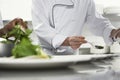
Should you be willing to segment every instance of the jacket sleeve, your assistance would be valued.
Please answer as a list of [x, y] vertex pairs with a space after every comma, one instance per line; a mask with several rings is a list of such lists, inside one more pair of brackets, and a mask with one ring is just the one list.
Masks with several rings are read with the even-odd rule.
[[101, 14], [97, 13], [96, 8], [95, 10], [95, 5], [93, 0], [88, 0], [90, 1], [88, 7], [87, 20], [87, 24], [91, 25], [90, 26], [91, 33], [92, 31], [95, 35], [100, 36], [102, 36], [104, 39], [105, 43], [109, 45], [112, 44], [113, 40], [109, 37], [111, 33], [112, 29], [116, 28], [114, 27], [113, 27], [109, 20], [103, 17]]
[[50, 44], [46, 46], [52, 47], [55, 48], [61, 47], [60, 46], [66, 38], [66, 36], [62, 35], [56, 31], [54, 27], [53, 28], [51, 24], [50, 23], [49, 14], [48, 10], [49, 11], [48, 9], [50, 8], [46, 7], [44, 1], [46, 0], [33, 0], [32, 11], [32, 15], [33, 27], [34, 25], [33, 29], [37, 35], [39, 39], [43, 40], [45, 43], [46, 44]]

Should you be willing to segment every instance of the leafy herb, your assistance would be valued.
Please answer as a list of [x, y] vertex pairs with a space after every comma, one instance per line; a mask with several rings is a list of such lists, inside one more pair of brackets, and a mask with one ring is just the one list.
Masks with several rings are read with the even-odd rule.
[[13, 28], [14, 29], [5, 35], [4, 34], [4, 39], [5, 37], [8, 41], [9, 40], [8, 36], [14, 36], [15, 39], [11, 41], [14, 43], [14, 48], [12, 50], [12, 54], [15, 58], [19, 58], [28, 56], [35, 55], [41, 58], [50, 58], [50, 56], [43, 52], [41, 47], [38, 45], [36, 45], [32, 44], [32, 42], [30, 38], [29, 37], [29, 36], [32, 32], [32, 30], [28, 29], [24, 29], [19, 25], [17, 25]]

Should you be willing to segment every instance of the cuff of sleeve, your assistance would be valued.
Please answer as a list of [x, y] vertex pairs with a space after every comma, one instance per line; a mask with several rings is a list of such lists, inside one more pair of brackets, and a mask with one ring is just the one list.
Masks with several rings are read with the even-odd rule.
[[52, 44], [55, 49], [59, 47], [60, 47], [60, 46], [64, 41], [67, 37], [67, 36], [62, 35], [58, 34], [53, 38], [52, 43]]
[[111, 37], [110, 39], [111, 31], [116, 28], [112, 26], [110, 27], [108, 27], [105, 29], [103, 34], [105, 34], [103, 36], [104, 40], [107, 45], [111, 45], [113, 43], [113, 39]]

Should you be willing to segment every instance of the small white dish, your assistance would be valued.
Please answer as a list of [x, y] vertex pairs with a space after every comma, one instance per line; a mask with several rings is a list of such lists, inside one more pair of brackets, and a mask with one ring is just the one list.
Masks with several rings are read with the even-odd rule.
[[110, 47], [108, 46], [103, 46], [103, 48], [102, 49], [98, 49], [93, 47], [90, 48], [90, 53], [97, 54], [103, 54], [111, 52], [110, 51]]

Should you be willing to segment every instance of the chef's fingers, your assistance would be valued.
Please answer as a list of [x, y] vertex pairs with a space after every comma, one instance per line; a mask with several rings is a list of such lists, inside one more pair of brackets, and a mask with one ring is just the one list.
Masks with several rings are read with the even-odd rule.
[[80, 47], [82, 44], [86, 43], [86, 41], [84, 40], [82, 41], [70, 41], [69, 43], [72, 49], [76, 49]]
[[81, 46], [79, 45], [77, 46], [71, 46], [72, 49], [75, 50], [79, 48]]
[[85, 37], [79, 36], [72, 36], [67, 38], [66, 38], [64, 42], [63, 41], [62, 46], [71, 46], [71, 48], [75, 49], [79, 48], [82, 44], [87, 43], [87, 40], [86, 42]]
[[79, 39], [75, 38], [71, 38], [73, 39], [69, 39], [69, 41], [78, 42], [82, 42], [86, 40], [82, 39], [77, 38]]
[[116, 33], [115, 39], [116, 38], [118, 38], [119, 37], [120, 39], [120, 29], [118, 29]]
[[87, 42], [84, 38], [74, 37], [70, 37], [69, 40], [69, 42], [73, 42], [80, 43], [86, 43]]
[[11, 31], [15, 25], [16, 26], [18, 24], [22, 26], [22, 27], [26, 29], [27, 28], [27, 24], [20, 18], [16, 18], [14, 19], [7, 24], [5, 25], [4, 29], [7, 31]]
[[120, 37], [119, 35], [120, 33], [120, 29], [113, 29], [110, 36], [111, 38], [115, 38]]
[[81, 41], [83, 42], [78, 41], [80, 42], [70, 41], [69, 44], [72, 45], [80, 45], [86, 43], [86, 41]]
[[73, 36], [69, 38], [78, 39], [85, 39], [85, 37], [81, 36]]
[[18, 25], [18, 24], [22, 26], [23, 28], [27, 29], [27, 25], [26, 22], [22, 21], [24, 20], [20, 18], [16, 18], [11, 22], [13, 22], [13, 26]]
[[79, 43], [81, 44], [75, 43], [73, 44], [72, 42], [70, 45], [72, 49], [76, 50], [76, 49], [80, 48], [81, 45], [85, 43]]
[[79, 48], [82, 44], [83, 43], [70, 43], [71, 48], [75, 50]]
[[85, 39], [85, 37], [81, 36], [78, 37], [81, 39]]

